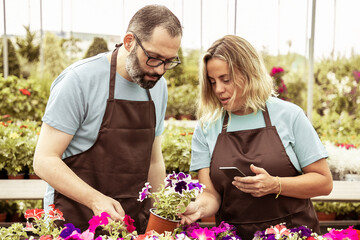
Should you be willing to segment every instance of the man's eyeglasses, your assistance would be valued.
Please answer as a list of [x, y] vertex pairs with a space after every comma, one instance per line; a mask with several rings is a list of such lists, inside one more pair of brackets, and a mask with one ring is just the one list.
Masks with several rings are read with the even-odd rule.
[[171, 60], [166, 59], [165, 61], [158, 58], [152, 57], [151, 57], [142, 45], [141, 42], [135, 34], [133, 32], [134, 38], [135, 36], [136, 41], [142, 49], [145, 54], [148, 58], [146, 62], [147, 65], [151, 67], [157, 67], [163, 64], [164, 64], [164, 69], [167, 70], [175, 68], [177, 65], [181, 63], [181, 62], [178, 56], [175, 59]]

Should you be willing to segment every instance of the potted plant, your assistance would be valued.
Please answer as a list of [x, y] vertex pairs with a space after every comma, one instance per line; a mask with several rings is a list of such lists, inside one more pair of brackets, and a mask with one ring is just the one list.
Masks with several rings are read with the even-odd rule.
[[0, 222], [4, 222], [6, 221], [7, 213], [7, 209], [8, 205], [6, 200], [0, 200]]
[[34, 172], [32, 167], [33, 157], [38, 137], [39, 129], [40, 128], [37, 122], [31, 121], [21, 121], [13, 122], [10, 120], [0, 122], [0, 170], [4, 168], [9, 176], [15, 176], [20, 173], [24, 173], [28, 169], [30, 173]]
[[[150, 192], [151, 187], [149, 183], [145, 183], [145, 186], [139, 194], [139, 201], [142, 201], [147, 198], [152, 198], [154, 201], [154, 208], [150, 210], [150, 217], [148, 225], [146, 231], [155, 230], [159, 233], [163, 233], [165, 231], [172, 231], [176, 227], [178, 220], [178, 215], [186, 210], [186, 208], [193, 198], [194, 200], [198, 194], [203, 190], [204, 186], [196, 181], [192, 181], [191, 176], [182, 172], [177, 174], [175, 173], [168, 174], [161, 187], [160, 191], [156, 192]], [[176, 222], [174, 224], [170, 224], [169, 221], [163, 222], [168, 224], [167, 228], [160, 230], [160, 224], [155, 223], [151, 222], [156, 219], [158, 219], [174, 221]]]
[[319, 220], [335, 220], [336, 216], [336, 203], [334, 202], [322, 202], [314, 201], [313, 204], [315, 210], [317, 214]]
[[335, 202], [336, 206], [335, 208], [336, 212], [336, 220], [357, 220], [358, 218], [356, 211], [357, 205], [360, 203], [352, 202]]

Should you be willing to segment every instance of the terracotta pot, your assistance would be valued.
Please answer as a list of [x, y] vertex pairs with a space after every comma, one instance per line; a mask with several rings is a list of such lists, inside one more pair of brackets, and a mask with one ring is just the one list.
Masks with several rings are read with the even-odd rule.
[[173, 232], [173, 231], [178, 225], [180, 221], [181, 220], [172, 220], [166, 219], [160, 216], [159, 216], [153, 212], [154, 208], [150, 209], [150, 216], [146, 230], [146, 232], [153, 230], [160, 234], [165, 232], [166, 231]]
[[335, 220], [336, 216], [336, 213], [329, 213], [329, 214], [322, 212], [316, 212], [317, 214], [318, 220], [321, 221], [328, 221]]
[[214, 223], [215, 223], [215, 215], [212, 216], [203, 218], [201, 218], [201, 222]]
[[0, 222], [5, 222], [6, 221], [7, 213], [0, 213]]
[[35, 174], [29, 174], [29, 179], [42, 179], [40, 177]]
[[25, 178], [25, 174], [24, 173], [20, 173], [14, 176], [12, 175], [8, 175], [8, 179], [14, 179], [12, 180], [17, 179], [24, 179]]

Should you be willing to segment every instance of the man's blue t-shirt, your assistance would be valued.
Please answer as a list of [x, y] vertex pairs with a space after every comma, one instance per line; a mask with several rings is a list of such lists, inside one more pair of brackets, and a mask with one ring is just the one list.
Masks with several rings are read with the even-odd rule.
[[[74, 135], [72, 140], [63, 155], [63, 159], [88, 150], [95, 143], [104, 115], [109, 92], [110, 65], [105, 52], [98, 55], [75, 63], [67, 68], [56, 78], [51, 87], [50, 95], [42, 121], [54, 128], [69, 134]], [[166, 80], [162, 77], [150, 91], [151, 96], [155, 106], [156, 116], [156, 121], [155, 136], [161, 135], [164, 129], [164, 121], [168, 96]], [[136, 84], [125, 79], [116, 72], [115, 91], [114, 98], [135, 101], [145, 101], [149, 100], [145, 89]], [[45, 209], [48, 205], [53, 203], [53, 188], [48, 186], [44, 201]]]

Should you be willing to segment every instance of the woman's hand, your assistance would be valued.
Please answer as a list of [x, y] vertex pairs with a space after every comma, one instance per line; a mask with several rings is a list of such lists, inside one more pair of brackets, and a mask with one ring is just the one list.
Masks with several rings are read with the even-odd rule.
[[180, 214], [179, 216], [181, 219], [180, 223], [183, 225], [186, 224], [190, 224], [201, 218], [201, 215], [198, 204], [195, 202], [191, 202], [187, 207], [184, 213]]
[[248, 193], [255, 197], [261, 197], [266, 195], [275, 193], [276, 195], [280, 190], [280, 180], [276, 177], [269, 175], [267, 171], [263, 168], [257, 167], [252, 164], [251, 164], [250, 168], [252, 172], [256, 174], [256, 176], [240, 177], [235, 177], [235, 180], [231, 183], [240, 190], [244, 192]]

